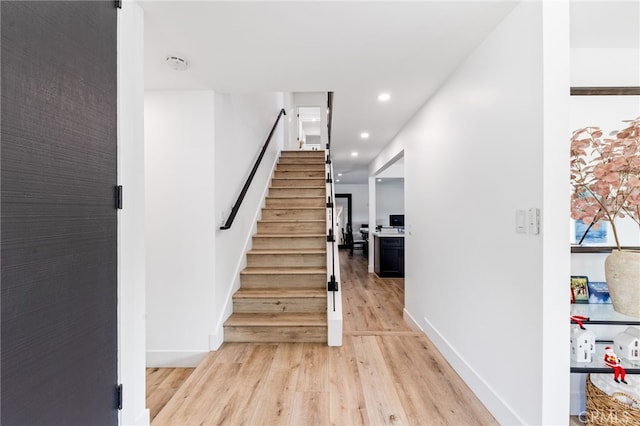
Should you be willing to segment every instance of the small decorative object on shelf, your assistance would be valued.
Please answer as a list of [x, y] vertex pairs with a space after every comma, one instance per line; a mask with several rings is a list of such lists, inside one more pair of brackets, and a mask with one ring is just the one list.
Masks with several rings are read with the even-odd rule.
[[588, 281], [589, 303], [611, 303], [608, 287], [606, 282], [598, 281]]
[[577, 362], [584, 363], [588, 363], [592, 362], [592, 356], [595, 352], [596, 337], [594, 333], [580, 326], [571, 326], [571, 333], [570, 343], [571, 353], [571, 359]]
[[604, 363], [609, 367], [613, 368], [614, 372], [614, 381], [618, 383], [622, 382], [623, 383], [627, 384], [625, 379], [626, 375], [626, 371], [622, 366], [619, 358], [610, 346], [605, 347]]
[[572, 323], [576, 323], [579, 327], [581, 329], [585, 330], [584, 324], [583, 326], [584, 321], [588, 321], [589, 319], [588, 317], [580, 315], [572, 315], [571, 314], [570, 319]]
[[624, 332], [620, 333], [614, 337], [614, 346], [622, 358], [632, 361], [636, 361], [640, 360], [640, 329], [635, 327], [628, 327]]
[[571, 287], [572, 303], [589, 303], [588, 282], [588, 276], [571, 276]]

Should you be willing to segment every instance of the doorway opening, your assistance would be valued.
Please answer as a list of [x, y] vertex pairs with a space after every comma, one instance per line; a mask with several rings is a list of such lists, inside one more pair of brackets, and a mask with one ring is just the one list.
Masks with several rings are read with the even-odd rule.
[[321, 112], [320, 107], [310, 107], [297, 107], [297, 134], [298, 148], [302, 150], [321, 150]]
[[347, 237], [348, 230], [352, 227], [352, 194], [348, 193], [339, 193], [335, 194], [336, 212], [336, 223], [340, 231], [339, 240], [339, 248], [345, 248], [349, 247], [349, 240]]

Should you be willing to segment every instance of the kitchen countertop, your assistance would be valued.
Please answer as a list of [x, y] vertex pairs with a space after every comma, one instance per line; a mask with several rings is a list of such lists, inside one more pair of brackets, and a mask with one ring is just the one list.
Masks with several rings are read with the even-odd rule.
[[398, 237], [402, 238], [406, 237], [404, 233], [385, 233], [375, 232], [372, 234], [376, 237], [383, 238], [388, 238], [393, 237], [398, 238]]

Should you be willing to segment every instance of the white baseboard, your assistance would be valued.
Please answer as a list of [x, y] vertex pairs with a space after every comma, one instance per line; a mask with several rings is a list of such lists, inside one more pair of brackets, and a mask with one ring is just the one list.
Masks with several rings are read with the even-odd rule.
[[195, 368], [209, 352], [207, 351], [146, 351], [146, 368]]
[[128, 418], [128, 414], [123, 413], [126, 409], [126, 405], [120, 413], [119, 417], [118, 424], [124, 426], [148, 426], [150, 423], [150, 410], [146, 408], [140, 411], [138, 415], [134, 417], [134, 420], [132, 421]]
[[403, 316], [409, 325], [414, 324], [418, 330], [422, 330], [450, 364], [453, 368], [496, 419], [502, 425], [527, 424], [493, 389], [460, 355], [429, 321], [426, 317], [423, 318], [422, 327], [406, 309]]
[[403, 318], [406, 324], [413, 330], [417, 332], [421, 332], [424, 333], [424, 331], [422, 328], [412, 315], [404, 308], [403, 311]]
[[[327, 292], [327, 340], [328, 346], [337, 347], [342, 346], [343, 324], [342, 297], [341, 290], [334, 293], [331, 292]], [[331, 308], [333, 305], [333, 297], [335, 297], [335, 311]]]
[[223, 327], [219, 327], [219, 330], [216, 330], [216, 333], [209, 336], [209, 347], [210, 351], [216, 351], [220, 348], [224, 341], [224, 331]]

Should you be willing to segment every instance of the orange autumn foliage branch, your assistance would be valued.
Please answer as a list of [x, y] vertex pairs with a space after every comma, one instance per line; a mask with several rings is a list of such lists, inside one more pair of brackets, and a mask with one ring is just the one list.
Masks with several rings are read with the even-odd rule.
[[634, 120], [625, 121], [626, 127], [619, 131], [612, 132], [610, 137], [603, 137], [603, 131], [598, 127], [587, 127], [574, 131], [571, 138], [571, 218], [581, 220], [586, 224], [594, 223], [594, 229], [598, 228], [603, 220], [610, 222], [617, 248], [621, 249], [615, 218], [630, 217], [640, 226], [640, 116]]

